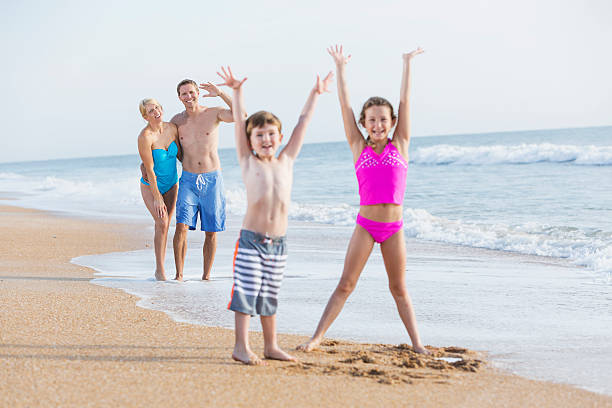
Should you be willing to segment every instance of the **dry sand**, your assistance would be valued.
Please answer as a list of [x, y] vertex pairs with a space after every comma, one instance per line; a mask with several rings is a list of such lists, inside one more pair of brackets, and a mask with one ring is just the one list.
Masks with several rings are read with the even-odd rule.
[[[80, 255], [139, 249], [151, 244], [151, 233], [141, 224], [122, 225], [100, 221], [90, 221], [0, 205], [1, 244], [0, 252], [0, 407], [96, 406], [153, 407], [323, 406], [327, 407], [448, 406], [458, 407], [503, 406], [571, 407], [612, 406], [612, 398], [563, 385], [530, 380], [500, 372], [488, 366], [477, 353], [457, 347], [433, 349], [434, 358], [418, 357], [405, 345], [360, 344], [327, 340], [319, 350], [308, 354], [295, 351], [300, 363], [270, 361], [266, 367], [247, 367], [230, 359], [234, 338], [231, 330], [176, 323], [162, 313], [136, 307], [137, 298], [121, 291], [90, 284], [93, 271], [69, 263], [70, 259]], [[304, 341], [305, 337], [280, 335], [280, 346], [289, 350]], [[252, 336], [254, 350], [261, 353], [262, 339], [258, 332]], [[436, 355], [462, 358], [454, 364], [436, 360]]]

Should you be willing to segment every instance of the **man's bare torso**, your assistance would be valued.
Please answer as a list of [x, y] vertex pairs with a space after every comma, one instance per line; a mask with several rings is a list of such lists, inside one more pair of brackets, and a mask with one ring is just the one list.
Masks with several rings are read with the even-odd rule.
[[218, 115], [221, 109], [217, 107], [211, 108], [200, 107], [198, 111], [190, 115], [185, 111], [174, 116], [171, 121], [177, 126], [179, 139], [183, 154], [183, 158], [182, 165], [184, 170], [191, 173], [202, 173], [211, 172], [220, 169], [220, 161], [218, 155], [218, 132], [219, 122]]
[[271, 162], [260, 162], [256, 157], [250, 157], [248, 166], [243, 167], [243, 179], [246, 185], [248, 206], [242, 228], [271, 236], [278, 236], [285, 235], [288, 222], [288, 211], [290, 202], [293, 172], [293, 162], [289, 160], [277, 159]]

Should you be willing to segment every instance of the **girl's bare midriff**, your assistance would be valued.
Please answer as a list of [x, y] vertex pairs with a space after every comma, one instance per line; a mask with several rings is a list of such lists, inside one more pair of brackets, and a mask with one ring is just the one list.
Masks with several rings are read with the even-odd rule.
[[402, 219], [402, 206], [397, 204], [389, 203], [380, 203], [382, 204], [370, 205], [361, 205], [359, 213], [363, 217], [368, 219], [372, 221], [388, 223], [398, 221]]

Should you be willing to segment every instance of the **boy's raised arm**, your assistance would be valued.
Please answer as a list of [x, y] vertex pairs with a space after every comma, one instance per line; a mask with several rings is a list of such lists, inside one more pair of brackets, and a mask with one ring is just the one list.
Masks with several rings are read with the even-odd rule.
[[298, 121], [287, 144], [280, 154], [294, 159], [297, 157], [302, 146], [307, 126], [311, 120], [317, 100], [319, 95], [325, 92], [330, 92], [328, 88], [333, 78], [333, 73], [329, 72], [327, 76], [322, 80], [321, 80], [318, 74], [315, 85], [311, 91], [303, 108]]
[[251, 154], [250, 148], [246, 136], [246, 125], [245, 127], [246, 111], [244, 105], [242, 90], [242, 85], [247, 79], [246, 77], [241, 80], [235, 78], [229, 66], [226, 68], [222, 67], [222, 73], [216, 72], [225, 82], [217, 85], [222, 85], [227, 86], [233, 89], [232, 113], [235, 124], [235, 133], [236, 149], [239, 161], [250, 156]]

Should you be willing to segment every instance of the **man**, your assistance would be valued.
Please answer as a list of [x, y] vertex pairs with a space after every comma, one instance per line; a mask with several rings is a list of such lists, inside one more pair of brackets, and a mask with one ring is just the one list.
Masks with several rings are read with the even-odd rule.
[[185, 107], [184, 111], [174, 116], [171, 121], [177, 126], [179, 141], [181, 146], [183, 171], [179, 184], [176, 212], [176, 229], [173, 242], [176, 271], [176, 280], [183, 280], [183, 269], [187, 246], [187, 229], [194, 231], [199, 213], [201, 222], [201, 230], [206, 232], [203, 248], [203, 280], [209, 280], [217, 244], [216, 232], [225, 230], [225, 201], [218, 149], [218, 127], [220, 122], [233, 122], [231, 107], [232, 99], [211, 83], [200, 84], [200, 88], [209, 92], [202, 97], [221, 97], [230, 108], [213, 107], [209, 108], [199, 104], [199, 88], [193, 80], [185, 79], [178, 84], [177, 89], [178, 97]]

